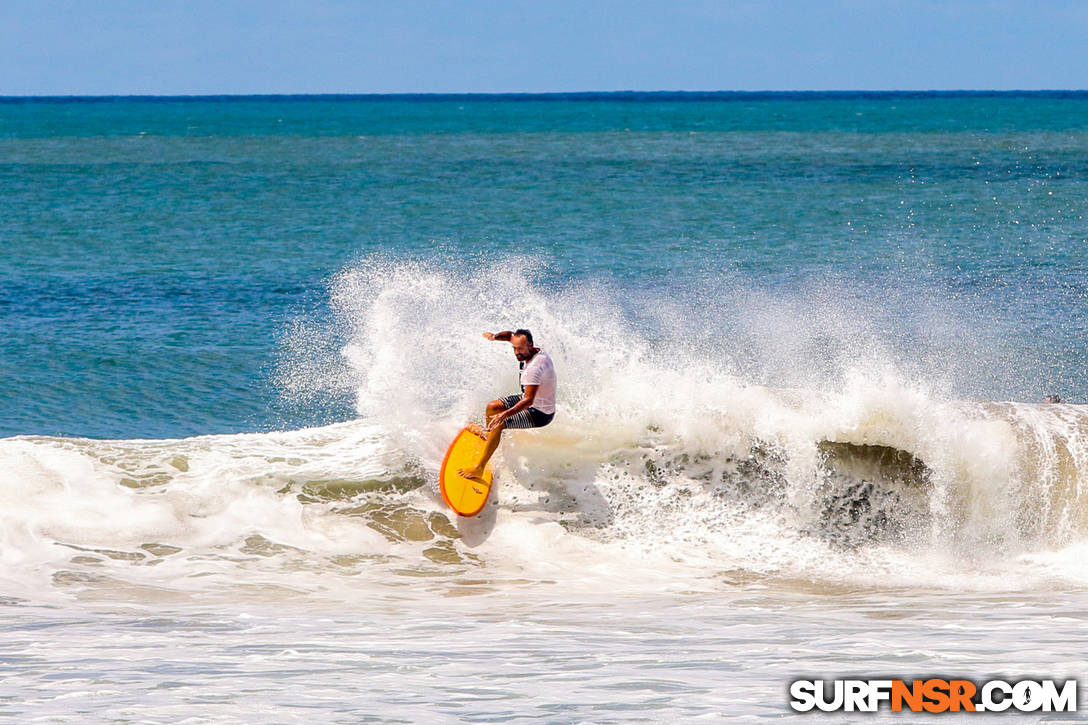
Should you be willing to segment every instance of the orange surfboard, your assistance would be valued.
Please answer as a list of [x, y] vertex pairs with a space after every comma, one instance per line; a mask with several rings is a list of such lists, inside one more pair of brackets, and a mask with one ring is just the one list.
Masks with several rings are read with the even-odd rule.
[[445, 502], [459, 515], [469, 517], [477, 515], [486, 504], [493, 480], [493, 473], [489, 464], [479, 478], [467, 479], [458, 473], [459, 469], [473, 466], [478, 463], [485, 447], [485, 441], [466, 428], [461, 430], [448, 449], [440, 469], [440, 489]]

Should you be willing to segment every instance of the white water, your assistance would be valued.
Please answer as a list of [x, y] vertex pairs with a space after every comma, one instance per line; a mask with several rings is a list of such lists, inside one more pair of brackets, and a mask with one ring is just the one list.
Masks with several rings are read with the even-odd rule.
[[[884, 586], [891, 575], [898, 586], [977, 591], [1080, 588], [1088, 584], [1084, 552], [1085, 498], [1080, 410], [1070, 407], [930, 403], [905, 390], [820, 400], [823, 419], [787, 392], [736, 390], [733, 410], [716, 423], [721, 434], [715, 446], [643, 420], [588, 427], [573, 422], [508, 435], [497, 463], [497, 497], [478, 520], [462, 520], [446, 511], [434, 489], [442, 445], [451, 433], [437, 422], [409, 447], [376, 424], [350, 423], [290, 433], [209, 437], [175, 441], [101, 441], [21, 437], [1, 441], [3, 545], [0, 571], [6, 594], [35, 601], [57, 601], [79, 593], [130, 587], [153, 591], [166, 600], [280, 588], [323, 599], [352, 600], [357, 579], [425, 573], [440, 577], [481, 568], [489, 578], [557, 581], [600, 590], [641, 589], [625, 572], [638, 565], [646, 579], [700, 591], [763, 578], [853, 587]], [[926, 467], [882, 464], [891, 449], [909, 452]], [[860, 481], [876, 483], [867, 498], [851, 493]]]
[[[782, 715], [787, 681], [803, 674], [1079, 677], [1086, 669], [1081, 637], [1088, 607], [1088, 415], [1080, 406], [953, 401], [907, 379], [886, 362], [845, 359], [838, 386], [818, 389], [757, 386], [685, 332], [645, 336], [591, 290], [545, 292], [422, 268], [373, 265], [347, 273], [334, 285], [337, 333], [346, 339], [342, 360], [307, 357], [308, 344], [327, 331], [301, 326], [292, 336], [283, 380], [297, 395], [320, 388], [353, 390], [361, 420], [311, 430], [166, 441], [104, 441], [23, 437], [0, 440], [0, 582], [4, 597], [4, 709], [14, 715], [114, 721], [356, 721], [365, 714], [418, 721], [478, 717], [593, 721]], [[559, 416], [546, 430], [507, 434], [496, 462], [496, 497], [478, 520], [457, 520], [434, 491], [438, 463], [451, 435], [490, 398], [516, 390], [516, 369], [508, 348], [481, 340], [479, 331], [530, 324], [560, 370]], [[464, 302], [456, 288], [486, 285], [489, 291]]]

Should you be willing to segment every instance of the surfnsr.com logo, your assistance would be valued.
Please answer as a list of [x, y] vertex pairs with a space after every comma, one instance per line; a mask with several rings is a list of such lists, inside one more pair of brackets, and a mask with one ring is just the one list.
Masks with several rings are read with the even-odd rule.
[[991, 680], [977, 685], [972, 680], [930, 678], [925, 680], [875, 679], [815, 680], [796, 680], [789, 685], [790, 707], [797, 712], [819, 711], [876, 712], [885, 702], [894, 713], [902, 711], [935, 713], [952, 712], [1002, 712], [1010, 709], [1022, 712], [1075, 712], [1077, 708], [1077, 680], [1023, 680], [1011, 683], [1001, 680]]

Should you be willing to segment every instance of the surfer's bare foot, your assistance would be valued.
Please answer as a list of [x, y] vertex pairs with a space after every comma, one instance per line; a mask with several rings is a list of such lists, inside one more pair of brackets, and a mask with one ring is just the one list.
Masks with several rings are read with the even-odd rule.
[[480, 426], [474, 423], [467, 426], [466, 427], [469, 431], [482, 439], [486, 440], [488, 436], [488, 432]]
[[463, 468], [458, 470], [458, 473], [463, 477], [470, 479], [480, 478], [484, 469], [478, 467], [474, 467], [472, 468]]

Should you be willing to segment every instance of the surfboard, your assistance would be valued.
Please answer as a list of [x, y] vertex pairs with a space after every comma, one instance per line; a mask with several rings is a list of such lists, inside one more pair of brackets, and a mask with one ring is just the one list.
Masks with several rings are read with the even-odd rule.
[[461, 516], [472, 517], [478, 514], [486, 504], [493, 480], [493, 472], [488, 464], [480, 478], [468, 479], [458, 473], [459, 469], [473, 466], [479, 461], [485, 446], [485, 441], [465, 427], [455, 438], [447, 451], [440, 470], [440, 487], [442, 495], [448, 506]]

